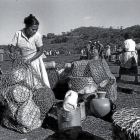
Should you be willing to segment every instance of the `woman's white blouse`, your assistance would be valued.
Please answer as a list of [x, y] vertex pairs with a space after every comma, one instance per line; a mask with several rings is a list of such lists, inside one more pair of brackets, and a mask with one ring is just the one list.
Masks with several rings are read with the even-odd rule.
[[28, 59], [32, 57], [36, 54], [37, 50], [37, 47], [39, 47], [43, 46], [42, 37], [40, 33], [39, 32], [35, 32], [37, 33], [28, 39], [25, 35], [25, 29], [23, 29], [18, 31], [17, 31], [14, 36], [12, 40], [12, 45], [17, 46], [22, 50], [22, 54], [23, 58], [27, 58]]
[[128, 50], [126, 51], [135, 51], [136, 44], [135, 43], [132, 39], [128, 39], [124, 41], [124, 48]]

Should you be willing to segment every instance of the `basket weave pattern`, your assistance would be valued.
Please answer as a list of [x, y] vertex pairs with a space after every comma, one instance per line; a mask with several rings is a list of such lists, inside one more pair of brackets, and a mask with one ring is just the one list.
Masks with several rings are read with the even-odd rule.
[[0, 84], [0, 95], [3, 97], [1, 102], [3, 102], [6, 109], [4, 110], [2, 124], [8, 128], [13, 129], [22, 133], [26, 133], [39, 127], [40, 127], [47, 113], [55, 102], [55, 97], [53, 91], [49, 88], [48, 88], [32, 66], [28, 66], [23, 62], [19, 60], [18, 61], [14, 61], [13, 66], [10, 71], [5, 72], [1, 77]]
[[85, 68], [86, 68], [89, 61], [90, 60], [83, 60], [79, 61], [76, 61], [72, 63], [72, 68], [71, 75], [74, 77], [90, 77], [87, 72], [86, 70], [85, 72]]
[[103, 66], [101, 62], [102, 61], [96, 60], [94, 61], [92, 60], [88, 63], [87, 68], [88, 73], [90, 73], [94, 81], [98, 84], [99, 84], [104, 80], [108, 79], [109, 78], [105, 71]]
[[132, 109], [126, 108], [122, 108], [124, 109], [118, 110], [118, 111], [114, 113], [113, 118], [113, 126], [114, 130], [113, 130], [118, 139], [129, 140], [127, 139], [132, 140], [136, 140], [140, 139], [140, 113], [139, 108], [130, 108]]
[[69, 83], [68, 83], [70, 88], [75, 91], [77, 92], [82, 89], [86, 86], [89, 85], [96, 85], [93, 80], [92, 77], [70, 77]]
[[87, 78], [91, 77], [94, 82], [94, 85], [99, 85], [102, 81], [107, 80], [110, 82], [104, 87], [99, 87], [98, 90], [101, 91], [105, 91], [107, 92], [106, 97], [112, 100], [112, 102], [115, 102], [117, 98], [117, 88], [115, 76], [112, 74], [109, 68], [109, 67], [104, 59], [100, 59], [98, 60], [87, 60], [77, 61], [73, 63], [73, 65], [71, 75], [69, 84], [71, 85], [71, 89], [76, 91], [80, 90], [86, 86], [88, 84], [86, 80], [86, 78]]
[[55, 87], [58, 82], [60, 78], [58, 72], [57, 73], [56, 69], [47, 69], [48, 78], [50, 83], [50, 86], [52, 89], [55, 88]]

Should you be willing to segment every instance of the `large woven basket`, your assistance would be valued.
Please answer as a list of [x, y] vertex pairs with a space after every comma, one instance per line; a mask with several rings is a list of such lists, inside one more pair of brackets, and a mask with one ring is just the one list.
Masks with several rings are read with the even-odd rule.
[[93, 60], [89, 61], [89, 62], [86, 69], [88, 70], [86, 70], [88, 75], [91, 75], [94, 81], [98, 84], [99, 84], [104, 80], [108, 79], [109, 78], [108, 75], [107, 75], [102, 63], [100, 60]]
[[80, 61], [76, 61], [72, 63], [71, 70], [72, 68], [71, 75], [74, 77], [85, 77], [85, 74], [87, 78], [88, 77], [90, 76], [88, 74], [87, 71], [85, 71], [86, 68], [89, 61], [90, 60], [82, 60]]
[[7, 92], [6, 93], [6, 97], [8, 101], [17, 105], [17, 106], [29, 100], [30, 97], [31, 99], [32, 95], [32, 91], [31, 91], [26, 87], [22, 85], [18, 84], [14, 85], [8, 88]]
[[93, 80], [92, 77], [74, 77], [73, 76], [69, 77], [70, 79], [68, 83], [70, 89], [71, 89], [77, 92], [82, 89], [86, 86], [88, 85], [92, 85], [96, 87], [97, 86]]
[[138, 108], [123, 108], [123, 109], [116, 111], [113, 115], [113, 132], [114, 134], [117, 139], [118, 140], [139, 140], [140, 138], [140, 109]]
[[51, 89], [54, 89], [57, 84], [58, 83], [60, 78], [59, 73], [55, 70], [57, 69], [52, 68], [54, 69], [47, 69], [48, 78], [49, 80]]
[[117, 86], [115, 77], [111, 72], [108, 65], [104, 59], [101, 59], [97, 60], [92, 60], [88, 62], [85, 72], [86, 70], [88, 74], [87, 73], [87, 77], [88, 75], [92, 75], [91, 76], [96, 84], [98, 85], [103, 81], [108, 79], [109, 80], [108, 84], [104, 87], [101, 88], [100, 86], [98, 89], [100, 91], [105, 91], [107, 92], [106, 97], [112, 100], [112, 102], [115, 102], [117, 98]]

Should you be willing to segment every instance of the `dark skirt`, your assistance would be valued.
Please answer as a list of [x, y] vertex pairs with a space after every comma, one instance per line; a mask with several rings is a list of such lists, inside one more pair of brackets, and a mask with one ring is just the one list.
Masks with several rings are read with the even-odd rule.
[[130, 68], [125, 68], [120, 66], [119, 74], [124, 75], [134, 75], [138, 74], [138, 66], [134, 66]]

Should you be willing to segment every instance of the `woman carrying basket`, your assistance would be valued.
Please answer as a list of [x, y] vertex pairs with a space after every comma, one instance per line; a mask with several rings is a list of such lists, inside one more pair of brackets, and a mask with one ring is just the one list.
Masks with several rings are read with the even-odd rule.
[[20, 48], [21, 52], [21, 54], [26, 63], [31, 64], [39, 75], [46, 85], [50, 88], [50, 85], [47, 73], [41, 56], [43, 53], [43, 46], [42, 37], [38, 31], [39, 26], [39, 22], [31, 13], [29, 16], [24, 19], [25, 27], [23, 29], [16, 32], [12, 41], [12, 45], [17, 47]]

